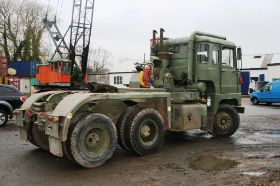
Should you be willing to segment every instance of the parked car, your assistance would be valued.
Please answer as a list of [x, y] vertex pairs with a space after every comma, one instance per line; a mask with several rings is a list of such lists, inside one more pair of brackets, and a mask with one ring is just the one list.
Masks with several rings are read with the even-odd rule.
[[15, 109], [20, 108], [21, 106], [27, 98], [18, 90], [14, 87], [9, 85], [0, 84], [0, 127], [4, 127], [7, 123], [9, 118], [11, 119], [13, 117], [13, 113]]
[[265, 103], [269, 105], [270, 105], [273, 103], [280, 103], [280, 80], [276, 80], [278, 81], [274, 81], [270, 82], [267, 84], [261, 89], [250, 94], [250, 99], [252, 103], [256, 105], [260, 103]]

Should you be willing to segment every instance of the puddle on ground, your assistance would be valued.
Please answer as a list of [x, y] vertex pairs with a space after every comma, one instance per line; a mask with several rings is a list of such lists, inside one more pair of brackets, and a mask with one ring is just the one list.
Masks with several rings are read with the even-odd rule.
[[258, 132], [248, 133], [247, 131], [247, 135], [245, 134], [244, 136], [244, 134], [240, 137], [236, 139], [237, 144], [250, 145], [260, 144], [269, 143], [278, 143], [278, 142], [280, 139], [280, 131], [256, 131]]
[[197, 158], [197, 159], [190, 163], [191, 168], [195, 169], [196, 170], [211, 170], [216, 171], [227, 170], [232, 168], [238, 165], [239, 163], [233, 160], [225, 159], [221, 158], [211, 155], [205, 155]]
[[258, 177], [266, 173], [267, 172], [243, 172], [243, 175], [254, 176]]

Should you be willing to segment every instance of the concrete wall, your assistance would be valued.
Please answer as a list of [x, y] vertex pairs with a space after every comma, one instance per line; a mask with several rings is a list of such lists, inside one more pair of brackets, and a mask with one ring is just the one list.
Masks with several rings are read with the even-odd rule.
[[269, 74], [268, 70], [245, 70], [250, 72], [250, 77], [258, 77], [262, 74], [266, 75], [265, 76], [265, 81], [269, 81], [268, 78]]
[[119, 72], [121, 73], [109, 73], [109, 85], [114, 86], [118, 88], [126, 88], [129, 83], [130, 80], [133, 74], [138, 73], [136, 72], [123, 73]]
[[280, 76], [280, 64], [278, 65], [268, 66], [268, 75], [269, 73], [268, 77], [268, 81], [272, 81], [273, 79], [278, 78], [279, 80]]
[[30, 78], [20, 78], [20, 92], [22, 92], [24, 94], [29, 94], [31, 93], [31, 89]]
[[109, 78], [108, 74], [89, 74], [88, 77], [88, 81], [90, 82], [94, 82], [104, 84], [109, 84]]

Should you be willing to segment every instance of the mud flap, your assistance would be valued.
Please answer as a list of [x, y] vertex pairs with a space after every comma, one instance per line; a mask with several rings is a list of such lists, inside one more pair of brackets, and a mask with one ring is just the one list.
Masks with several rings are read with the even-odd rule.
[[28, 133], [26, 128], [20, 127], [20, 139], [27, 142], [28, 140]]
[[50, 152], [54, 155], [59, 157], [63, 157], [63, 152], [62, 143], [59, 139], [49, 136], [48, 141], [49, 139], [49, 146]]

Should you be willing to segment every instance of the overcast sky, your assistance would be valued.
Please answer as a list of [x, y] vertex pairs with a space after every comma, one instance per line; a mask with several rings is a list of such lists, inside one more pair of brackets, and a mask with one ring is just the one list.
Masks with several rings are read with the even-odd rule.
[[[243, 54], [273, 53], [280, 52], [280, 9], [280, 0], [95, 0], [95, 8], [93, 30], [93, 36], [91, 42], [94, 48], [101, 47], [111, 51], [114, 57], [114, 64], [113, 71], [126, 71], [131, 69], [135, 61], [143, 61], [143, 53], [149, 54], [149, 45], [153, 29], [165, 28], [167, 37], [181, 37], [188, 36], [195, 30], [208, 32], [225, 36], [230, 40], [243, 48]], [[57, 11], [60, 16], [60, 27], [64, 28], [70, 24], [72, 7], [72, 0], [50, 0], [52, 6], [55, 12], [58, 1], [62, 9]], [[33, 0], [47, 4], [49, 0]]]

